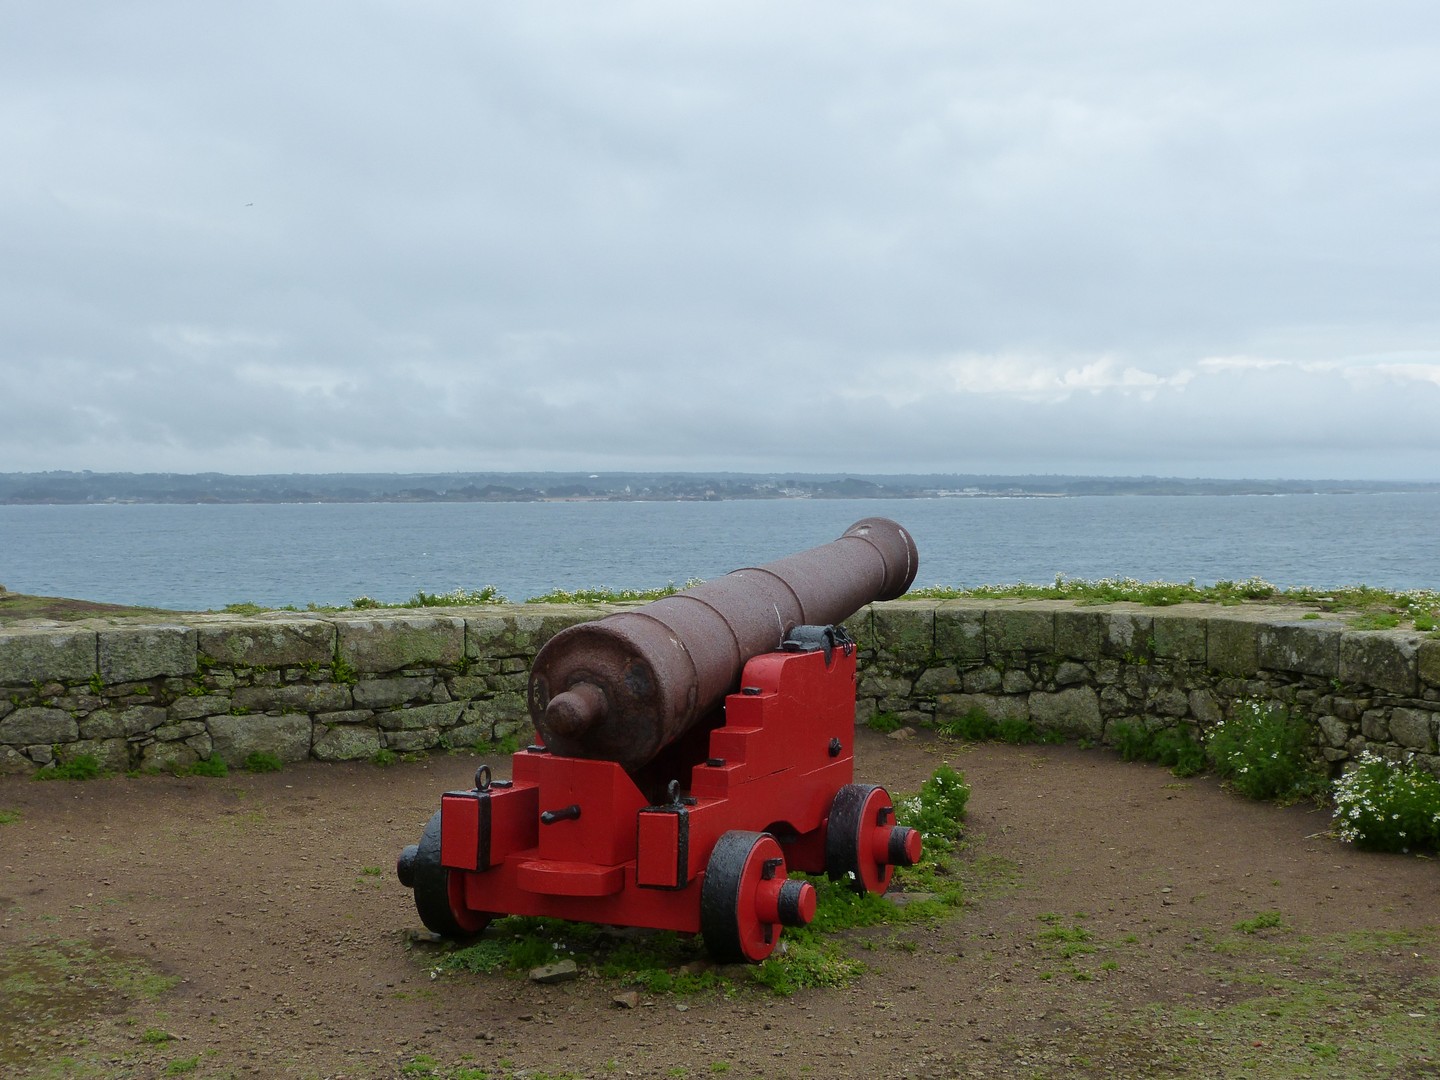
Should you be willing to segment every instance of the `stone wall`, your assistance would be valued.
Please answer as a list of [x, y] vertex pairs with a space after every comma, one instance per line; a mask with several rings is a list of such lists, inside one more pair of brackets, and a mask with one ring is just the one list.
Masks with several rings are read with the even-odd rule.
[[[235, 766], [257, 751], [285, 760], [363, 760], [376, 755], [486, 744], [531, 734], [523, 695], [534, 651], [562, 627], [604, 614], [600, 607], [526, 605], [405, 612], [188, 617], [171, 623], [38, 626], [0, 631], [0, 771], [26, 771], [89, 754], [108, 770], [179, 768], [213, 755]], [[921, 725], [980, 709], [992, 717], [1025, 719], [1038, 730], [1103, 742], [1116, 722], [1138, 722], [1154, 728], [1185, 724], [1202, 733], [1246, 697], [1280, 701], [1315, 725], [1317, 745], [1328, 761], [1341, 763], [1367, 745], [1391, 756], [1414, 752], [1440, 775], [1440, 639], [1411, 632], [1350, 630], [1342, 617], [1273, 606], [1148, 608], [1135, 605], [1080, 606], [1066, 601], [901, 601], [871, 605], [848, 622], [862, 650], [857, 719], [882, 711]]]
[[603, 610], [573, 605], [550, 606], [479, 607], [450, 615], [417, 611], [318, 615], [281, 613], [249, 618], [192, 615], [172, 624], [132, 624], [0, 631], [0, 771], [21, 771], [90, 754], [107, 770], [183, 767], [214, 754], [233, 767], [257, 751], [286, 761], [367, 759], [384, 750], [397, 753], [489, 743], [530, 731], [524, 698], [530, 660], [543, 642], [566, 625], [598, 617]]
[[1415, 632], [1351, 630], [1345, 617], [1298, 607], [1190, 605], [1160, 608], [1129, 604], [1086, 606], [1071, 602], [963, 600], [932, 603], [901, 601], [868, 609], [851, 622], [871, 661], [862, 666], [860, 713], [889, 712], [910, 723], [940, 722], [979, 708], [995, 720], [1022, 719], [1039, 731], [1107, 743], [1117, 723], [1139, 723], [1152, 730], [1186, 724], [1198, 737], [1247, 698], [1280, 703], [1314, 726], [1317, 749], [1336, 768], [1366, 747], [1392, 759], [1413, 753], [1440, 776], [1440, 637]]

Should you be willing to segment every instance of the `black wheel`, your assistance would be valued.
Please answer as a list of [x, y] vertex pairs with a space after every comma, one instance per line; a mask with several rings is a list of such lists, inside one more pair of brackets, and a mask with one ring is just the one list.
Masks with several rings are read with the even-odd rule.
[[438, 810], [428, 822], [413, 855], [406, 859], [409, 849], [402, 856], [402, 862], [407, 864], [401, 878], [408, 876], [413, 883], [415, 905], [422, 922], [432, 932], [460, 941], [480, 933], [490, 922], [489, 914], [467, 910], [463, 903], [462, 878], [441, 865], [440, 858], [441, 832], [441, 814]]
[[783, 854], [778, 842], [768, 833], [730, 831], [721, 836], [708, 860], [701, 895], [701, 930], [709, 953], [719, 962], [759, 962], [768, 957], [777, 945], [781, 925], [805, 926], [813, 919], [817, 899], [813, 885], [786, 877]]
[[826, 872], [833, 879], [848, 879], [855, 891], [882, 894], [888, 889], [896, 865], [911, 865], [920, 857], [920, 836], [914, 830], [896, 825], [892, 801], [884, 788], [874, 785], [850, 784], [840, 788], [833, 801], [826, 829]]

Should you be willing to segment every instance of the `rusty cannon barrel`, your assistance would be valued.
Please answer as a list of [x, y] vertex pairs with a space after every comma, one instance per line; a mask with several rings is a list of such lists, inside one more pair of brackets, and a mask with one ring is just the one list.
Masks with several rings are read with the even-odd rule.
[[868, 517], [855, 523], [833, 542], [758, 567], [738, 569], [725, 576], [643, 606], [561, 631], [541, 649], [532, 666], [528, 691], [528, 712], [550, 751], [567, 756], [614, 761], [634, 773], [737, 690], [744, 665], [752, 657], [778, 649], [794, 626], [838, 624], [871, 601], [897, 598], [909, 588], [918, 568], [918, 553], [911, 535], [894, 520]]

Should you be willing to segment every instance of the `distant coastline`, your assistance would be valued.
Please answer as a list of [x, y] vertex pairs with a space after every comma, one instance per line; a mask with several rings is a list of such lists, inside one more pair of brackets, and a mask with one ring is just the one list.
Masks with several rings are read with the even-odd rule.
[[1055, 498], [1128, 495], [1302, 495], [1317, 494], [1440, 493], [1440, 481], [1243, 480], [1043, 475], [745, 473], [621, 472], [532, 472], [309, 474], [238, 475], [215, 473], [116, 473], [56, 471], [0, 474], [0, 505], [338, 503], [616, 501], [718, 501], [744, 499], [894, 499]]

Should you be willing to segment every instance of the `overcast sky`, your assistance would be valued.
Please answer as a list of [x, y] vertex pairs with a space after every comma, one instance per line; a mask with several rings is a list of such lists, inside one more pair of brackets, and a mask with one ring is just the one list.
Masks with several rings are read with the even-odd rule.
[[0, 0], [0, 471], [63, 469], [236, 472], [605, 469], [1035, 472], [1251, 477], [1440, 479], [1440, 6], [1435, 0], [1124, 2], [510, 2], [344, 0], [235, 3]]

